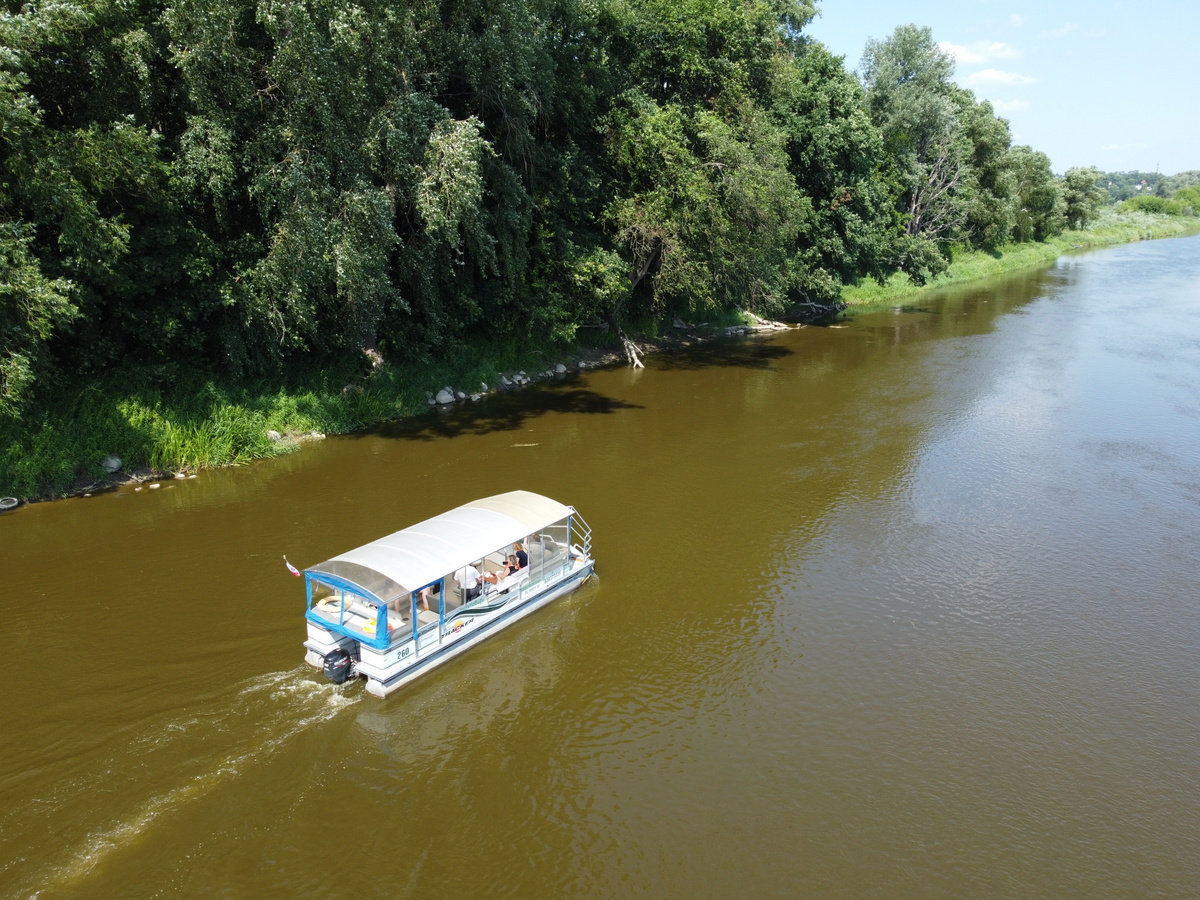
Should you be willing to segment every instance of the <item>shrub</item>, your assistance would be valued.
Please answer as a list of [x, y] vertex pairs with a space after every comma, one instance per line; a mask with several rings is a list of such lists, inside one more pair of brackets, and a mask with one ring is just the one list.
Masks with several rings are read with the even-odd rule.
[[1159, 214], [1177, 214], [1171, 209], [1172, 203], [1164, 198], [1152, 195], [1139, 195], [1130, 198], [1122, 203], [1119, 208], [1121, 212], [1143, 212]]

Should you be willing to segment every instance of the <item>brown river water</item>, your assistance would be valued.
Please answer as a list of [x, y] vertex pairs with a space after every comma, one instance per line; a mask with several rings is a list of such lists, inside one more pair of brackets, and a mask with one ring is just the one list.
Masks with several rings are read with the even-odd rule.
[[[849, 321], [651, 358], [645, 371], [602, 370], [361, 435], [329, 439], [288, 457], [143, 490], [30, 506], [0, 517], [5, 689], [0, 711], [0, 898], [521, 897], [1123, 898], [1200, 896], [1200, 237], [1122, 246]], [[329, 684], [302, 664], [304, 591], [280, 558], [307, 566], [474, 498], [522, 487], [575, 505], [593, 527], [598, 579], [385, 700]]]

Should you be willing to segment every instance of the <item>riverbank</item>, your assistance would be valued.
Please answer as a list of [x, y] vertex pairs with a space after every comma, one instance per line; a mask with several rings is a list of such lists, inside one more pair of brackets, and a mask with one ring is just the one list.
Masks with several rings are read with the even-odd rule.
[[993, 277], [1037, 266], [1048, 265], [1060, 256], [1073, 251], [1153, 239], [1182, 236], [1200, 232], [1200, 219], [1134, 212], [1120, 213], [1111, 208], [1102, 211], [1097, 221], [1087, 229], [1065, 232], [1045, 242], [1007, 245], [994, 254], [981, 251], [964, 252], [957, 255], [946, 271], [923, 286], [914, 285], [905, 275], [896, 274], [885, 284], [869, 281], [845, 287], [841, 296], [849, 314], [890, 306], [945, 287]]
[[[578, 343], [564, 347], [490, 344], [462, 346], [455, 361], [412, 361], [371, 365], [364, 357], [316, 371], [293, 371], [271, 379], [240, 381], [215, 373], [163, 366], [117, 370], [29, 411], [20, 424], [0, 428], [0, 496], [32, 501], [100, 493], [128, 483], [149, 483], [286, 454], [326, 435], [352, 433], [451, 404], [462, 403], [624, 360], [619, 340], [604, 329], [588, 329]], [[744, 316], [714, 315], [709, 322], [685, 328], [653, 323], [631, 329], [642, 352], [681, 347], [754, 323]]]
[[[603, 329], [587, 329], [578, 343], [564, 347], [486, 344], [461, 347], [454, 361], [409, 361], [371, 366], [364, 357], [321, 370], [284, 373], [282, 377], [245, 382], [216, 373], [161, 366], [115, 371], [30, 412], [17, 427], [0, 428], [0, 495], [29, 501], [100, 492], [124, 483], [160, 480], [281, 455], [328, 434], [348, 434], [427, 411], [433, 406], [462, 402], [589, 368], [623, 362], [620, 341]], [[871, 281], [845, 288], [843, 298], [849, 313], [897, 304], [931, 290], [1045, 264], [1070, 251], [1200, 231], [1200, 220], [1160, 215], [1106, 211], [1092, 228], [1067, 233], [1045, 243], [1008, 246], [996, 254], [964, 253], [940, 277], [920, 288], [898, 274], [883, 286]], [[731, 326], [752, 324], [748, 317], [713, 316], [710, 321], [681, 328], [675, 323], [631, 323], [627, 329], [643, 353], [678, 347], [725, 334]]]

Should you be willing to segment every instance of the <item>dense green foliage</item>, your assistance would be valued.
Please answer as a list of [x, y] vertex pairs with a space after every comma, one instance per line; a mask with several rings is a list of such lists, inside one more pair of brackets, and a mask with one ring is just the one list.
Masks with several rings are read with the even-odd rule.
[[1170, 176], [1165, 176], [1158, 180], [1155, 186], [1155, 193], [1164, 197], [1174, 197], [1181, 189], [1200, 186], [1200, 170], [1190, 170]]
[[[33, 434], [68, 416], [87, 417], [98, 384], [119, 396], [107, 410], [134, 457], [148, 462], [165, 439], [137, 409], [165, 409], [192, 395], [235, 397], [249, 384], [323, 393], [312, 379], [371, 384], [382, 399], [361, 415], [319, 417], [322, 431], [398, 413], [441, 364], [566, 342], [584, 325], [799, 310], [814, 316], [837, 310], [843, 286], [904, 271], [916, 282], [935, 276], [960, 250], [1042, 240], [1094, 217], [1097, 191], [1092, 169], [1057, 179], [1043, 153], [1012, 145], [1008, 124], [952, 81], [953, 65], [926, 30], [907, 25], [867, 48], [859, 79], [803, 30], [816, 12], [813, 0], [471, 0], [61, 0], [52, 5], [6, 0], [0, 18], [0, 439], [0, 491], [33, 492], [94, 471], [99, 457], [55, 468], [22, 460]], [[202, 418], [208, 402], [188, 403], [188, 416]], [[210, 460], [240, 459], [234, 444]]]
[[1106, 198], [1106, 192], [1101, 186], [1102, 175], [1093, 167], [1076, 167], [1067, 171], [1062, 180], [1062, 190], [1067, 223], [1070, 228], [1076, 229], [1084, 227], [1096, 218]]
[[1132, 212], [1137, 211], [1165, 215], [1194, 217], [1200, 214], [1200, 184], [1177, 189], [1169, 198], [1155, 195], [1142, 194], [1134, 196], [1120, 204], [1120, 210]]
[[1047, 240], [1063, 230], [1066, 220], [1066, 204], [1059, 180], [1052, 174], [1049, 157], [1027, 146], [1016, 146], [1011, 149], [1010, 158], [1015, 185], [1014, 217], [1012, 239], [1018, 243]]

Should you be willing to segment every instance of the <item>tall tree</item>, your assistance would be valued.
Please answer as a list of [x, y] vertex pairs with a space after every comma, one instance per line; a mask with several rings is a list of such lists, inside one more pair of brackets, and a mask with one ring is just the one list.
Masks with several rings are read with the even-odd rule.
[[781, 65], [775, 78], [773, 110], [786, 136], [789, 170], [807, 204], [792, 263], [795, 298], [809, 310], [835, 307], [842, 285], [868, 275], [883, 279], [892, 274], [904, 225], [895, 205], [900, 188], [893, 169], [887, 165], [880, 133], [870, 120], [862, 86], [822, 44], [807, 41], [786, 65]]
[[739, 307], [775, 312], [783, 308], [790, 290], [790, 260], [807, 206], [788, 169], [785, 134], [770, 113], [772, 77], [790, 56], [795, 30], [811, 17], [813, 7], [806, 3], [724, 0], [649, 0], [630, 9], [613, 41], [614, 62], [632, 75], [633, 85], [622, 94], [607, 121], [615, 196], [606, 211], [629, 267], [629, 301], [642, 311], [686, 311]]
[[906, 24], [898, 27], [888, 39], [868, 41], [860, 66], [860, 75], [866, 88], [868, 107], [903, 182], [902, 207], [906, 217], [906, 230], [911, 239], [902, 266], [920, 278], [924, 267], [936, 269], [939, 265], [929, 246], [950, 242], [967, 217], [957, 195], [963, 189], [970, 146], [962, 133], [952, 80], [954, 60], [934, 42], [931, 29]]
[[1075, 167], [1066, 172], [1062, 180], [1062, 194], [1065, 205], [1065, 215], [1068, 228], [1079, 230], [1095, 219], [1107, 195], [1106, 191], [1100, 185], [1101, 173], [1093, 167]]
[[954, 91], [962, 133], [970, 148], [967, 158], [965, 186], [960, 195], [964, 216], [961, 228], [961, 239], [972, 246], [992, 251], [1010, 240], [1014, 221], [1016, 183], [1010, 151], [1011, 137], [1007, 121], [996, 116], [989, 101], [978, 101], [970, 91], [959, 88]]
[[1016, 183], [1016, 199], [1012, 239], [1017, 242], [1042, 241], [1061, 232], [1065, 226], [1065, 204], [1058, 179], [1054, 176], [1048, 156], [1027, 146], [1014, 146], [1009, 153]]

